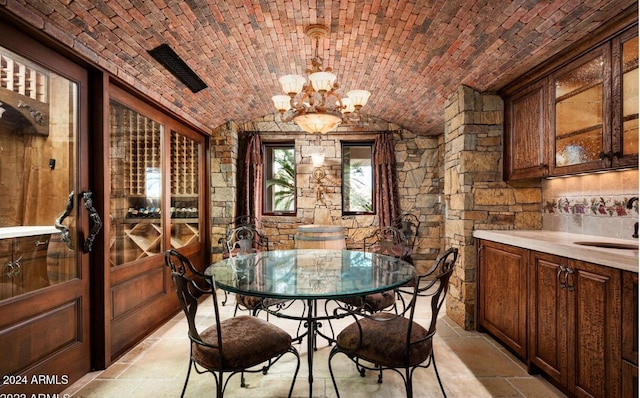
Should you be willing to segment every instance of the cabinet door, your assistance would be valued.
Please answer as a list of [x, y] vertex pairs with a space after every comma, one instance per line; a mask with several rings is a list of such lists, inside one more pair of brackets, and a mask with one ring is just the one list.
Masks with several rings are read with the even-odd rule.
[[638, 273], [626, 271], [623, 274], [622, 313], [622, 355], [624, 359], [638, 366], [638, 342], [639, 336], [638, 332], [639, 324], [638, 315], [639, 311], [638, 302]]
[[563, 271], [567, 266], [567, 258], [536, 252], [531, 252], [530, 258], [529, 293], [529, 337], [528, 341], [530, 365], [538, 368], [563, 386], [567, 385], [568, 348], [567, 327], [567, 295], [566, 282]]
[[612, 51], [612, 77], [613, 91], [612, 98], [613, 110], [612, 142], [613, 146], [611, 156], [614, 167], [633, 166], [638, 166], [638, 90], [639, 86], [638, 75], [638, 32], [636, 26], [613, 40]]
[[17, 292], [18, 288], [21, 284], [18, 279], [19, 275], [13, 264], [12, 249], [12, 243], [13, 239], [0, 239], [0, 300], [12, 297], [20, 293], [21, 292]]
[[549, 160], [551, 165], [550, 174], [555, 175], [602, 169], [610, 167], [610, 161], [602, 155], [609, 153], [611, 146], [611, 108], [610, 101], [611, 79], [610, 44], [608, 43], [588, 53], [555, 73], [551, 76], [554, 123], [551, 136]]
[[569, 365], [569, 383], [571, 390], [576, 396], [595, 397], [616, 397], [621, 395], [621, 316], [621, 270], [591, 264], [571, 259], [569, 265], [574, 272], [568, 276], [569, 317], [568, 322], [569, 346], [574, 356]]
[[39, 289], [50, 285], [47, 269], [47, 251], [50, 235], [35, 236], [19, 238], [15, 238], [13, 250], [14, 261], [20, 259], [22, 279], [22, 292], [27, 292]]
[[478, 324], [480, 328], [488, 331], [510, 348], [522, 358], [526, 358], [526, 324], [527, 314], [526, 307], [528, 250], [486, 241], [480, 241], [479, 248], [478, 287], [479, 299]]
[[548, 165], [546, 149], [546, 132], [549, 131], [548, 120], [549, 107], [547, 103], [548, 97], [547, 93], [548, 79], [545, 79], [506, 99], [505, 104], [505, 126], [506, 130], [505, 151], [505, 180], [511, 180], [542, 177], [548, 174]]

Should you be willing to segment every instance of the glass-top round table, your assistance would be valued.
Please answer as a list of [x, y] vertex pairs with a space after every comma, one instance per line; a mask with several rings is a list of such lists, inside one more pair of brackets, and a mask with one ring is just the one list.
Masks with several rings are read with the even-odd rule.
[[205, 274], [213, 276], [217, 287], [229, 292], [265, 298], [306, 301], [305, 314], [298, 316], [284, 315], [265, 306], [264, 310], [277, 316], [306, 321], [307, 332], [301, 337], [307, 336], [309, 375], [309, 391], [311, 395], [313, 378], [313, 353], [320, 320], [331, 319], [331, 314], [320, 315], [315, 307], [317, 299], [331, 299], [362, 296], [394, 289], [410, 281], [415, 276], [415, 269], [411, 264], [394, 257], [368, 252], [345, 250], [307, 249], [277, 250], [234, 256], [212, 264], [205, 270]]
[[307, 249], [268, 251], [236, 256], [217, 262], [206, 269], [205, 274], [214, 276], [217, 285], [224, 290], [240, 294], [268, 298], [291, 299], [321, 299], [360, 296], [392, 289], [408, 282], [415, 275], [415, 269], [411, 264], [394, 257], [368, 252], [345, 250]]

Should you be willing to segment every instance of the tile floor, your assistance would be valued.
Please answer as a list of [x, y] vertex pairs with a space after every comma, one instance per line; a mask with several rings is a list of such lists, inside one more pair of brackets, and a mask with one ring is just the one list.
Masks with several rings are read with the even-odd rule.
[[[444, 314], [444, 308], [438, 320], [438, 328], [434, 343], [435, 354], [441, 378], [449, 397], [565, 397], [562, 393], [541, 377], [527, 374], [525, 365], [487, 335], [462, 329]], [[106, 370], [88, 374], [63, 392], [73, 397], [179, 397], [187, 371], [189, 350], [186, 320], [181, 312]], [[384, 372], [383, 384], [377, 384], [377, 374], [370, 372], [363, 378], [359, 376], [352, 363], [339, 353], [332, 362], [341, 397], [394, 398], [405, 396], [404, 387], [400, 376], [391, 371]], [[265, 374], [246, 374], [247, 388], [240, 388], [240, 378], [234, 375], [227, 388], [225, 397], [286, 397], [290, 386], [295, 360], [293, 355], [287, 354]], [[314, 354], [314, 372], [313, 397], [336, 397], [327, 365], [329, 346], [321, 338]], [[416, 398], [442, 396], [432, 367], [417, 370], [414, 376], [414, 394]], [[214, 396], [215, 381], [210, 374], [197, 375], [193, 370], [185, 396], [190, 397]], [[309, 392], [306, 342], [296, 345], [301, 357], [301, 367], [295, 384], [293, 397], [308, 397]], [[199, 307], [198, 320], [203, 326], [211, 321], [213, 312], [211, 301], [207, 300]], [[298, 324], [294, 321], [279, 319], [270, 315], [269, 320], [295, 335]], [[220, 307], [222, 319], [233, 315], [233, 297], [228, 304]], [[332, 321], [335, 328], [345, 327], [347, 319]], [[328, 332], [328, 324], [321, 329]], [[290, 311], [302, 310], [301, 306]], [[428, 311], [429, 305], [421, 305]]]

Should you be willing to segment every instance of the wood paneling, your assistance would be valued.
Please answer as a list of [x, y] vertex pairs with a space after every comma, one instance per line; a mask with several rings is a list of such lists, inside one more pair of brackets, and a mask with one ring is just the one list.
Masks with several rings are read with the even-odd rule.
[[81, 319], [80, 299], [68, 303], [64, 303], [49, 310], [43, 315], [38, 314], [24, 319], [0, 331], [0, 345], [3, 349], [3, 358], [12, 358], [12, 362], [0, 361], [0, 374], [15, 374], [23, 370], [31, 364], [39, 361], [73, 344], [82, 341], [82, 329], [79, 323]]
[[165, 294], [164, 283], [165, 270], [161, 266], [154, 270], [147, 272], [116, 286], [113, 286], [111, 290], [112, 294], [111, 303], [112, 301], [112, 319], [115, 319], [145, 304], [150, 300], [157, 296]]

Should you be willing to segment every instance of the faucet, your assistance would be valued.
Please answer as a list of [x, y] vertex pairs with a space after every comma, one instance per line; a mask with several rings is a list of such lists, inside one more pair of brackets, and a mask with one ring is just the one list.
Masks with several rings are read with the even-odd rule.
[[[638, 201], [638, 197], [631, 197], [628, 202], [626, 207], [628, 208], [626, 209], [632, 209], [633, 207], [633, 203]], [[639, 223], [637, 222], [635, 222], [634, 227], [634, 232], [632, 236], [633, 238], [637, 238], [639, 237], [638, 232]]]

